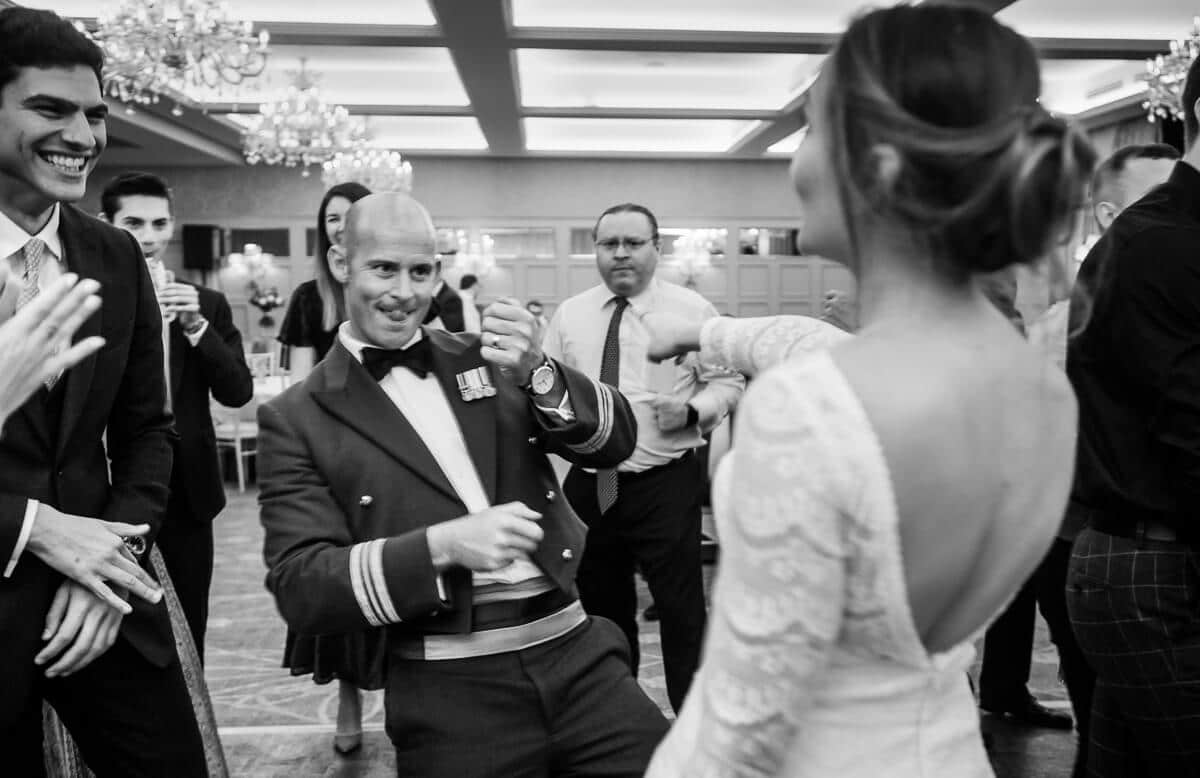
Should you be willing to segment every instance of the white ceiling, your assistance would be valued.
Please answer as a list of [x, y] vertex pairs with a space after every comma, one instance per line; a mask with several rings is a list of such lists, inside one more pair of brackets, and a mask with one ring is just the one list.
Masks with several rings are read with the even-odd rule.
[[1200, 7], [1192, 0], [1019, 0], [997, 14], [998, 18], [1026, 36], [1037, 37], [1136, 39], [1168, 39], [1185, 35], [1189, 30], [1193, 16], [1200, 12]]
[[[794, 150], [803, 120], [796, 109], [835, 36], [863, 3], [859, 0], [478, 0], [346, 0], [333, 3], [302, 3], [295, 0], [229, 0], [232, 12], [272, 33], [271, 58], [261, 79], [242, 88], [189, 95], [213, 116], [190, 111], [179, 120], [151, 107], [127, 119], [132, 123], [175, 125], [175, 134], [201, 133], [237, 158], [237, 134], [222, 115], [255, 110], [258, 103], [283, 93], [304, 57], [325, 98], [371, 120], [372, 142], [413, 154], [442, 152], [612, 154], [775, 155]], [[968, 0], [1002, 8], [997, 17], [1033, 39], [1049, 58], [1043, 60], [1043, 103], [1055, 111], [1092, 117], [1134, 106], [1142, 89], [1143, 57], [1166, 47], [1165, 38], [1185, 34], [1199, 8], [1193, 0]], [[89, 20], [105, 5], [92, 0], [32, 0], [26, 4]]]
[[579, 106], [596, 107], [754, 109], [774, 111], [786, 104], [819, 66], [821, 56], [797, 54], [718, 54], [691, 52], [639, 52], [521, 49], [516, 52], [522, 102], [524, 106]]
[[511, 0], [513, 23], [515, 27], [577, 27], [623, 29], [724, 30], [768, 32], [839, 32], [864, 3], [851, 0], [823, 0], [819, 2], [798, 2], [794, 0], [736, 0], [615, 0]]

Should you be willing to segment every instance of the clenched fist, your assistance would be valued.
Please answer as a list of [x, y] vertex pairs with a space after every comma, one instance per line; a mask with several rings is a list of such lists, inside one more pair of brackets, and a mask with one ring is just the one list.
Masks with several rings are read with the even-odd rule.
[[537, 522], [543, 515], [518, 502], [510, 502], [459, 518], [430, 526], [425, 533], [434, 567], [440, 571], [453, 566], [460, 566], [476, 572], [489, 572], [504, 568], [518, 558], [526, 556], [536, 550], [545, 534]]

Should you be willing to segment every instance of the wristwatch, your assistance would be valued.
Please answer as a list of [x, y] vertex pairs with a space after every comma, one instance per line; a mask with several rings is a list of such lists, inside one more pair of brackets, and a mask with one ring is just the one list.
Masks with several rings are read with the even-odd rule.
[[543, 364], [534, 369], [530, 375], [529, 383], [525, 388], [535, 396], [543, 396], [550, 393], [555, 385], [556, 371], [550, 359], [546, 358]]

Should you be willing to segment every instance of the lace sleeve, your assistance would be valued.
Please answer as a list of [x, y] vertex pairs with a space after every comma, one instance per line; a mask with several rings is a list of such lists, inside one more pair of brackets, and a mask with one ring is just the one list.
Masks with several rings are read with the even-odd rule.
[[726, 317], [715, 317], [704, 323], [701, 332], [701, 361], [731, 368], [749, 376], [753, 376], [794, 356], [827, 350], [853, 336], [831, 324], [808, 316], [781, 315], [779, 316], [738, 319]]
[[823, 667], [842, 624], [846, 563], [844, 511], [838, 509], [851, 486], [845, 457], [836, 456], [836, 434], [823, 419], [819, 380], [803, 362], [766, 373], [747, 392], [737, 430], [729, 498], [732, 515], [722, 527], [721, 567], [716, 584], [705, 657], [680, 716], [652, 764], [646, 778], [743, 778], [777, 775], [796, 732], [797, 722], [810, 697], [809, 682]]

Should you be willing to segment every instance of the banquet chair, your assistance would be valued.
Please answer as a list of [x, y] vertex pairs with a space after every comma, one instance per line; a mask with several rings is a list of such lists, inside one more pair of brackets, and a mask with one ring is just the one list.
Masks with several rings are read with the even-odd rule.
[[243, 419], [242, 415], [247, 409], [228, 408], [213, 401], [210, 405], [218, 451], [223, 448], [232, 449], [238, 481], [239, 491], [245, 493], [246, 469], [246, 460], [256, 454], [258, 427], [257, 422]]

